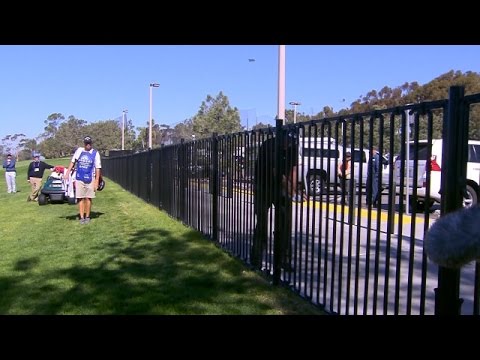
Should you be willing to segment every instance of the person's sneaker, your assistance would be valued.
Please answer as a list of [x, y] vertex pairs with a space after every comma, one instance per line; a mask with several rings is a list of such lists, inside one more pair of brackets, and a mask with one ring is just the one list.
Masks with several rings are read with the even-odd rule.
[[81, 223], [79, 224], [85, 224], [85, 219], [83, 218], [81, 218], [79, 222]]
[[90, 218], [88, 217], [87, 216], [84, 220], [84, 224], [88, 224], [90, 222]]

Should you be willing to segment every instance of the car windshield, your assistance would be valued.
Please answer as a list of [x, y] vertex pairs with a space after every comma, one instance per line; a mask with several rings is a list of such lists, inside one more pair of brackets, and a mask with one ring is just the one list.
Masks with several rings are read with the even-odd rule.
[[[418, 160], [427, 160], [428, 150], [428, 144], [426, 143], [418, 143]], [[415, 144], [410, 144], [409, 151], [409, 159], [412, 160], [416, 160], [416, 156], [415, 158], [416, 153]], [[401, 155], [397, 156], [397, 160], [402, 160]]]
[[307, 157], [328, 158], [338, 158], [339, 156], [339, 151], [334, 149], [327, 149], [329, 148], [321, 149], [307, 148], [303, 148], [303, 156]]
[[355, 150], [353, 152], [353, 162], [357, 162], [364, 163], [366, 162], [366, 158], [365, 151]]

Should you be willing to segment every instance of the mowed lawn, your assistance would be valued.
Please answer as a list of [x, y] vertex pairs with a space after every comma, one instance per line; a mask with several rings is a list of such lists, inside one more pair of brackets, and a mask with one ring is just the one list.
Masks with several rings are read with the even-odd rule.
[[[25, 178], [29, 160], [17, 164], [17, 194], [7, 194], [3, 170], [0, 182], [0, 314], [183, 314], [230, 314], [323, 314], [323, 312], [287, 289], [273, 286], [259, 274], [248, 269], [238, 260], [228, 255], [196, 231], [171, 218], [164, 212], [144, 202], [106, 178], [106, 188], [94, 198], [90, 225], [79, 224], [77, 205], [51, 204], [40, 206], [35, 202], [26, 202], [31, 187]], [[69, 159], [46, 160], [51, 165], [68, 165]], [[49, 175], [48, 169], [43, 180]]]

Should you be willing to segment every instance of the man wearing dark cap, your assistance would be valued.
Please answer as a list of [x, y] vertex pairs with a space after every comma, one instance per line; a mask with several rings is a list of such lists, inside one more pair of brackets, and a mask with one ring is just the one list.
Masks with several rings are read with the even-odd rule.
[[65, 176], [65, 180], [68, 181], [71, 171], [74, 166], [76, 167], [76, 195], [79, 208], [80, 224], [88, 224], [90, 221], [90, 216], [92, 201], [95, 197], [95, 193], [98, 187], [101, 173], [101, 160], [99, 152], [92, 148], [92, 139], [89, 135], [84, 138], [84, 147], [79, 147], [74, 154]]
[[27, 171], [27, 180], [31, 186], [31, 194], [27, 197], [27, 201], [38, 201], [38, 196], [41, 186], [42, 180], [44, 173], [45, 169], [53, 170], [55, 166], [52, 166], [40, 160], [40, 154], [34, 151], [33, 156], [33, 161], [31, 162]]
[[367, 172], [366, 193], [366, 205], [377, 205], [379, 208], [381, 204], [381, 194], [382, 190], [381, 185], [381, 177], [382, 165], [387, 165], [388, 163], [383, 158], [380, 154], [376, 146], [371, 146], [370, 158], [368, 164]]
[[[280, 148], [282, 161], [275, 169], [276, 159], [276, 138], [268, 137], [259, 148], [254, 170], [254, 210], [256, 217], [256, 223], [251, 251], [250, 263], [257, 268], [261, 268], [263, 255], [268, 243], [268, 233], [269, 209], [273, 204], [280, 209], [281, 219], [277, 219], [277, 225], [281, 230], [281, 246], [282, 250], [281, 257], [281, 266], [285, 271], [290, 271], [292, 218], [292, 199], [298, 201], [297, 187], [298, 181], [297, 177], [298, 149], [296, 134], [292, 131], [285, 131], [282, 135], [283, 139]], [[276, 197], [274, 192], [276, 180], [281, 182], [280, 197]]]

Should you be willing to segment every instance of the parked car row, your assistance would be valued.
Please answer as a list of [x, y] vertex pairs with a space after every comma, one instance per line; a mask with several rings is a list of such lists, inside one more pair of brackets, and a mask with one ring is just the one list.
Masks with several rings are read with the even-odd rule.
[[[345, 149], [330, 138], [300, 138], [298, 142], [299, 146], [298, 176], [308, 195], [316, 196], [326, 192], [330, 186], [338, 186], [337, 172], [336, 168], [343, 159], [343, 154], [347, 151], [352, 152], [353, 176], [357, 184], [362, 186], [366, 185], [370, 152], [367, 148], [362, 149], [354, 148], [353, 153], [349, 147]], [[389, 165], [385, 165], [381, 168], [382, 188], [388, 188], [390, 184], [390, 172], [394, 171], [393, 178], [396, 186], [402, 185], [411, 189], [416, 186], [416, 198], [411, 200], [417, 202], [417, 209], [431, 208], [435, 203], [439, 204], [441, 200], [440, 188], [441, 180], [442, 149], [443, 143], [442, 139], [432, 139], [430, 152], [428, 140], [421, 140], [416, 143], [410, 142], [406, 154], [409, 160], [407, 165], [406, 160], [399, 156], [394, 157], [394, 165], [392, 170]], [[470, 140], [468, 144], [467, 181], [464, 202], [465, 207], [476, 205], [480, 197], [480, 141]], [[427, 167], [430, 167], [430, 193], [427, 197]], [[388, 163], [387, 157], [383, 155], [383, 162]], [[411, 190], [404, 193], [412, 194]], [[431, 154], [430, 160], [427, 155]]]
[[[342, 162], [344, 153], [351, 152], [352, 158], [352, 175], [358, 185], [365, 186], [367, 181], [368, 167], [370, 156], [370, 149], [365, 148], [361, 149], [355, 148], [352, 152], [351, 148], [345, 148], [341, 145], [336, 144], [333, 138], [300, 138], [298, 142], [299, 146], [298, 174], [299, 178], [299, 182], [303, 184], [308, 195], [316, 196], [327, 192], [330, 187], [334, 186], [338, 186], [337, 169], [338, 164]], [[383, 165], [381, 169], [382, 187], [388, 187], [390, 170], [389, 165]], [[388, 160], [382, 156], [382, 164], [388, 164]]]
[[[442, 149], [443, 143], [442, 139], [433, 139], [430, 146], [428, 140], [421, 140], [416, 143], [410, 141], [403, 160], [401, 155], [393, 155], [393, 167], [388, 166], [390, 154], [382, 156], [382, 163], [386, 164], [381, 167], [382, 188], [386, 189], [394, 185], [398, 195], [399, 185], [404, 187], [403, 196], [410, 196], [410, 200], [416, 203], [418, 209], [430, 208], [441, 201]], [[300, 137], [297, 142], [298, 146], [298, 181], [303, 187], [308, 196], [317, 196], [328, 193], [332, 187], [339, 186], [340, 182], [337, 176], [337, 167], [343, 161], [343, 157], [346, 152], [351, 152], [352, 158], [352, 174], [356, 184], [362, 187], [366, 186], [369, 162], [371, 153], [369, 148], [358, 148], [344, 147], [331, 138]], [[476, 205], [480, 197], [480, 141], [474, 140], [469, 140], [468, 145], [467, 180], [464, 202], [465, 207]], [[248, 164], [243, 156], [235, 155], [232, 164], [232, 176], [238, 181], [253, 182], [253, 173], [245, 170]], [[191, 177], [209, 177], [209, 167], [196, 164], [192, 164], [187, 168]], [[430, 191], [427, 195], [427, 171], [430, 172]], [[394, 183], [390, 185], [390, 178]], [[412, 193], [416, 194], [414, 199]], [[226, 175], [222, 171], [222, 176]], [[416, 191], [411, 190], [416, 187]]]

